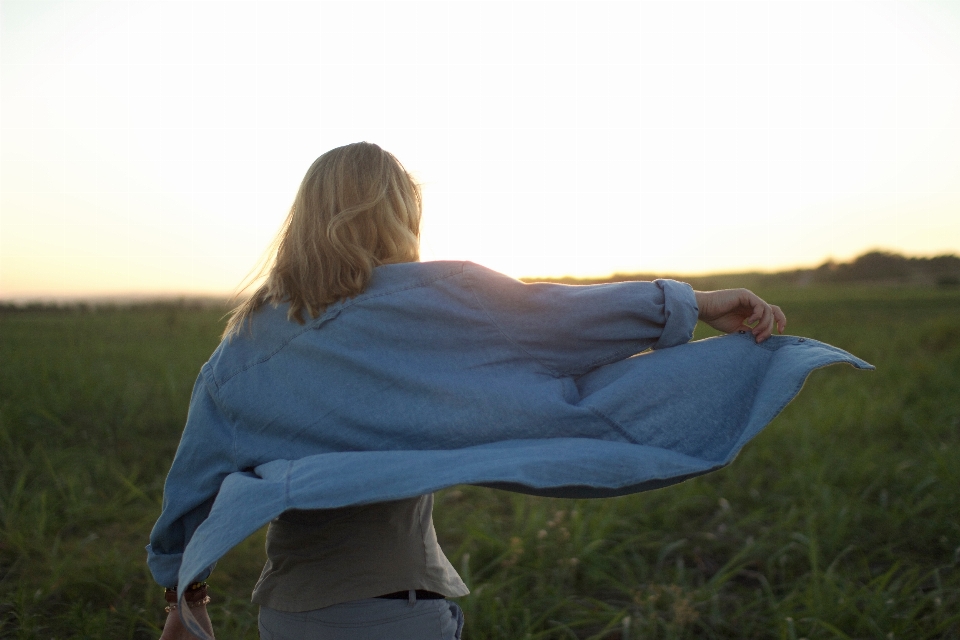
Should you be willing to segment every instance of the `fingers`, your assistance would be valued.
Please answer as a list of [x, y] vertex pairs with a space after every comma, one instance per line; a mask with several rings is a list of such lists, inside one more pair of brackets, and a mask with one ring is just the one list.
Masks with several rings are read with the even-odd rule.
[[787, 321], [785, 315], [782, 311], [778, 305], [772, 305], [772, 307], [778, 330], [779, 333], [782, 334], [786, 327]]
[[744, 324], [752, 325], [756, 322], [760, 322], [767, 313], [768, 305], [760, 298], [751, 292], [747, 292], [750, 298], [748, 303], [752, 310], [752, 314], [744, 322]]
[[773, 322], [773, 312], [769, 305], [762, 303], [759, 307], [759, 318], [752, 330], [754, 336], [757, 343], [763, 342], [772, 334]]
[[710, 292], [695, 292], [699, 318], [714, 328], [723, 332], [750, 331], [758, 344], [764, 341], [772, 335], [775, 327], [780, 334], [786, 329], [786, 317], [778, 306], [769, 304], [748, 289], [730, 289]]
[[768, 339], [773, 334], [774, 326], [781, 335], [786, 327], [786, 319], [785, 315], [779, 307], [775, 305], [770, 305], [765, 302], [760, 300], [754, 311], [754, 316], [757, 317], [757, 322], [751, 330], [758, 344]]
[[751, 326], [751, 331], [758, 343], [766, 339], [770, 335], [767, 331], [771, 322], [772, 312], [769, 305], [751, 291], [744, 289], [742, 292], [746, 299], [742, 300], [743, 304], [751, 309], [751, 315], [744, 320], [742, 324]]
[[744, 322], [745, 325], [752, 325], [751, 331], [757, 343], [765, 341], [772, 333], [775, 322], [780, 329], [779, 320], [776, 315], [779, 310], [775, 311], [773, 306], [769, 304], [751, 292], [744, 290], [748, 297], [748, 303], [752, 308], [752, 313]]

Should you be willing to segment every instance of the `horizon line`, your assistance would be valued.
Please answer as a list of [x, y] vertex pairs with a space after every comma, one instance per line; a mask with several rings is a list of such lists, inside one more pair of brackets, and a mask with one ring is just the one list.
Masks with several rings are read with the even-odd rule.
[[[222, 291], [218, 292], [204, 291], [189, 292], [187, 291], [160, 291], [74, 292], [54, 293], [31, 292], [20, 294], [6, 294], [0, 291], [0, 304], [18, 306], [59, 304], [132, 304], [167, 303], [181, 301], [216, 303], [226, 303], [235, 298], [239, 299], [237, 292]], [[909, 259], [928, 259], [940, 257], [960, 257], [955, 252], [942, 252], [929, 255], [910, 255], [883, 249], [872, 249], [862, 253], [846, 262], [839, 262], [829, 257], [815, 266], [799, 266], [766, 270], [761, 268], [738, 271], [726, 271], [687, 273], [646, 271], [608, 273], [604, 275], [551, 275], [519, 276], [519, 280], [528, 282], [545, 281], [568, 281], [599, 282], [616, 280], [662, 278], [685, 279], [724, 278], [740, 276], [766, 276], [815, 270], [829, 264], [849, 264], [866, 255], [878, 253]]]

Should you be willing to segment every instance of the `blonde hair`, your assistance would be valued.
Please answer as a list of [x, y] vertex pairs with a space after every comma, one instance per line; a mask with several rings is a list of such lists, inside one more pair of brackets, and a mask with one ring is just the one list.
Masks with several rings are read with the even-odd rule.
[[419, 186], [394, 156], [373, 143], [359, 142], [330, 150], [318, 158], [307, 171], [287, 217], [276, 237], [270, 251], [275, 252], [253, 280], [266, 275], [266, 281], [245, 301], [232, 310], [223, 337], [228, 339], [238, 334], [255, 311], [265, 304], [289, 303], [288, 319], [304, 324], [303, 311], [316, 319], [329, 304], [358, 295], [367, 285], [376, 266], [387, 264], [418, 261], [419, 257], [419, 229], [421, 214], [421, 195]]

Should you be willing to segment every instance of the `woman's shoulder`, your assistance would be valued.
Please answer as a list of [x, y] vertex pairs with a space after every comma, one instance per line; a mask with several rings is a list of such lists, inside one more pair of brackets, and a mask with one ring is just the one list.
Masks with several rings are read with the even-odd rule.
[[218, 387], [236, 375], [260, 362], [264, 362], [298, 336], [311, 329], [311, 322], [299, 323], [288, 318], [289, 305], [285, 303], [266, 303], [251, 315], [239, 332], [221, 341], [204, 366]]
[[371, 294], [388, 293], [391, 289], [404, 288], [409, 288], [428, 284], [433, 281], [456, 276], [461, 274], [469, 263], [461, 261], [427, 261], [425, 262], [411, 262], [381, 265], [374, 269], [371, 279], [366, 288], [356, 299], [360, 301]]
[[472, 264], [461, 261], [432, 261], [390, 264], [377, 267], [367, 287], [357, 296], [331, 304], [316, 318], [305, 317], [302, 324], [288, 317], [289, 304], [265, 304], [253, 314], [240, 332], [220, 343], [208, 362], [209, 371], [219, 386], [237, 374], [274, 357], [300, 338], [344, 314], [349, 316], [358, 309], [380, 309], [392, 306], [408, 306], [411, 301], [409, 296], [402, 296], [402, 300], [391, 294], [414, 294], [417, 289], [430, 288], [439, 282], [455, 280]]

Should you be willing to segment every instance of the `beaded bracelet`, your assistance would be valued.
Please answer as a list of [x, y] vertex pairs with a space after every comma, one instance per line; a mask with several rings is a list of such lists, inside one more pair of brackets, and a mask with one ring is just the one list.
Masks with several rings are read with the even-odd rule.
[[[203, 599], [192, 602], [188, 601], [187, 604], [190, 609], [195, 608], [209, 604], [211, 600], [210, 596], [205, 596]], [[176, 603], [170, 603], [165, 608], [165, 612], [168, 613], [177, 609], [178, 607]]]
[[[191, 608], [195, 608], [207, 605], [211, 600], [207, 592], [207, 584], [205, 581], [191, 584], [184, 593], [183, 598], [187, 605]], [[167, 587], [165, 590], [165, 599], [168, 605], [164, 610], [168, 613], [177, 609], [178, 596], [176, 587]]]

